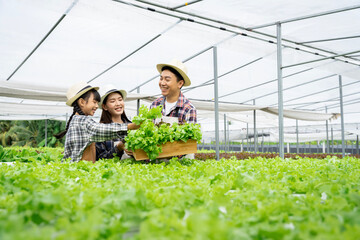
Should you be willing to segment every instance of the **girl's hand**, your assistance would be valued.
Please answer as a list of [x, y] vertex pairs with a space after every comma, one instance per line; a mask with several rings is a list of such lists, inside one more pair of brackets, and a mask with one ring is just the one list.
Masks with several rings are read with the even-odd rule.
[[127, 125], [129, 131], [130, 130], [135, 130], [141, 127], [139, 126], [141, 125], [137, 125], [134, 123], [130, 123]]

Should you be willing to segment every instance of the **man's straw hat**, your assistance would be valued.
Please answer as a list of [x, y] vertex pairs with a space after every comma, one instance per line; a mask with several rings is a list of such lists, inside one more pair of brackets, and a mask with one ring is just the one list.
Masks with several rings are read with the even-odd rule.
[[184, 85], [182, 86], [190, 86], [191, 84], [191, 82], [188, 76], [187, 75], [187, 69], [185, 65], [180, 61], [175, 59], [174, 59], [168, 64], [157, 64], [157, 69], [161, 75], [161, 73], [163, 68], [166, 66], [170, 67], [174, 69], [182, 76], [184, 80]]

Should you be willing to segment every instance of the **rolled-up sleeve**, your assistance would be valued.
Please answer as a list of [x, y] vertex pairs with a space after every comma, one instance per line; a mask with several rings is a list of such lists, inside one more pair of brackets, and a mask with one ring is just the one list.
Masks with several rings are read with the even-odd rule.
[[128, 123], [121, 124], [117, 123], [108, 123], [110, 124], [97, 123], [91, 119], [85, 123], [87, 124], [86, 128], [89, 133], [91, 142], [102, 142], [111, 139], [124, 138], [124, 136], [126, 136], [128, 128], [127, 127]]

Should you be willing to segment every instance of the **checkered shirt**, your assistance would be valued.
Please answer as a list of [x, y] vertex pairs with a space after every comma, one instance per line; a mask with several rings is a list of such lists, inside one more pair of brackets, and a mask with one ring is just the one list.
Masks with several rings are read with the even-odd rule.
[[71, 158], [71, 162], [76, 162], [80, 161], [82, 156], [83, 152], [87, 146], [93, 142], [102, 142], [108, 140], [120, 138], [124, 138], [127, 133], [127, 124], [112, 123], [108, 124], [103, 124], [95, 122], [92, 118], [82, 115], [74, 115], [70, 123], [66, 136], [64, 154], [64, 159]]
[[[178, 100], [176, 104], [171, 110], [169, 114], [166, 116], [173, 117], [178, 117], [178, 122], [181, 123], [197, 123], [197, 111], [196, 109], [188, 99], [180, 92], [180, 94]], [[151, 104], [150, 108], [153, 108], [158, 106], [161, 105], [163, 106], [162, 113], [163, 117], [165, 114], [165, 96], [162, 96], [157, 99]]]

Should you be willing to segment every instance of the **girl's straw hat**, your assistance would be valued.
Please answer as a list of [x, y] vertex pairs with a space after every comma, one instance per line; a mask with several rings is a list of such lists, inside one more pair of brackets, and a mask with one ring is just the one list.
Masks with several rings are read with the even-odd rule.
[[98, 90], [100, 88], [98, 87], [93, 87], [87, 83], [85, 82], [78, 82], [70, 87], [68, 90], [66, 95], [68, 100], [67, 100], [66, 104], [69, 106], [72, 106], [73, 102], [77, 100], [81, 95], [92, 89]]
[[191, 84], [191, 82], [188, 76], [187, 75], [187, 69], [185, 65], [180, 61], [175, 59], [174, 59], [168, 64], [157, 64], [157, 69], [159, 72], [161, 74], [163, 67], [168, 66], [174, 69], [182, 76], [184, 80], [184, 85], [182, 86], [190, 86]]
[[121, 89], [117, 89], [114, 85], [110, 84], [109, 84], [105, 86], [100, 88], [101, 100], [99, 103], [99, 107], [101, 110], [102, 106], [102, 105], [106, 97], [110, 94], [114, 92], [120, 92], [124, 101], [125, 101], [126, 97], [127, 97], [127, 93], [126, 91]]

